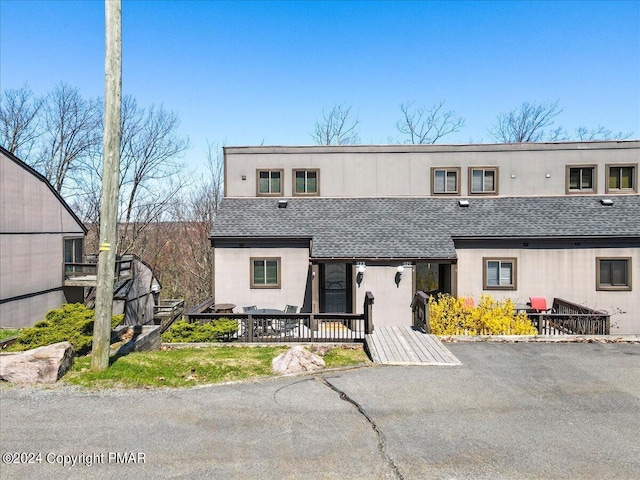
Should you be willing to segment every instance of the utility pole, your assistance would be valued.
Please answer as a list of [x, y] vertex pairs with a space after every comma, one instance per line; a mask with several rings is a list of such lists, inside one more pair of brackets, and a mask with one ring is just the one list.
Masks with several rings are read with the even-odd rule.
[[106, 38], [104, 129], [103, 148], [103, 168], [100, 219], [100, 248], [98, 260], [96, 303], [92, 350], [92, 371], [104, 371], [109, 365], [109, 355], [116, 254], [117, 230], [117, 216], [119, 181], [119, 165], [121, 134], [121, 108], [122, 68], [121, 56], [122, 46], [121, 23], [121, 0], [105, 0]]

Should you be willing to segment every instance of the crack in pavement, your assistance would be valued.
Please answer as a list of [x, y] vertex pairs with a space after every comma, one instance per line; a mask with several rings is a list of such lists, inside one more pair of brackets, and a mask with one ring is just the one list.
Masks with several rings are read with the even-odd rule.
[[404, 480], [404, 477], [396, 463], [386, 451], [386, 441], [384, 435], [375, 422], [364, 409], [360, 404], [350, 397], [344, 392], [330, 382], [325, 377], [317, 375], [316, 379], [330, 388], [334, 391], [339, 394], [340, 399], [348, 402], [355, 406], [358, 411], [367, 421], [369, 423], [376, 434], [378, 439], [378, 449], [396, 476], [400, 480]]

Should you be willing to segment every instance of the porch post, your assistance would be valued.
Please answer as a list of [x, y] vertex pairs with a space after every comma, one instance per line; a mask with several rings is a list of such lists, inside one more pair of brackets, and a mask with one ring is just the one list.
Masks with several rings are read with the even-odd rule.
[[316, 262], [311, 264], [312, 278], [312, 313], [319, 313], [320, 280], [319, 275], [319, 266]]

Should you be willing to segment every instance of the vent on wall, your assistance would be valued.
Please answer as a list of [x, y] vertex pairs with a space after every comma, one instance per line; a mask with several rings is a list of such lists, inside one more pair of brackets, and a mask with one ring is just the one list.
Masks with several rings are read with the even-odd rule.
[[469, 207], [469, 201], [467, 200], [458, 200], [459, 206], [462, 207]]
[[279, 200], [278, 203], [278, 208], [287, 208], [288, 202], [287, 200]]
[[600, 201], [603, 206], [612, 206], [613, 204], [613, 200], [606, 198], [604, 198], [600, 200]]

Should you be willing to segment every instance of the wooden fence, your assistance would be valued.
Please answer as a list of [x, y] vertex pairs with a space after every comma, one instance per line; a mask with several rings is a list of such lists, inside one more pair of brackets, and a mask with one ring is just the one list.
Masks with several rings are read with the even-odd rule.
[[373, 329], [373, 321], [372, 308], [374, 298], [371, 292], [367, 292], [365, 297], [363, 314], [332, 313], [298, 313], [294, 314], [278, 313], [212, 313], [202, 310], [205, 305], [207, 310], [214, 308], [214, 303], [208, 300], [187, 313], [187, 321], [192, 322], [207, 323], [222, 318], [232, 319], [238, 321], [238, 330], [223, 341], [244, 342], [276, 343], [287, 342], [329, 342], [334, 343], [349, 342], [362, 342], [366, 333], [371, 333]]

